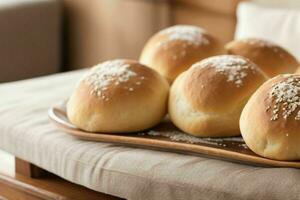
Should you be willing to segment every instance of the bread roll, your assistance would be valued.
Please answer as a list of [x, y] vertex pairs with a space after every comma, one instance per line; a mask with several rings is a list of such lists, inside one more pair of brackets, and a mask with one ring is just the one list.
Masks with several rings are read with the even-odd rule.
[[280, 160], [300, 160], [300, 88], [300, 75], [295, 75], [287, 74], [285, 75], [280, 75], [273, 78], [264, 83], [253, 95], [248, 102], [242, 112], [240, 122], [241, 133], [248, 147], [256, 153], [264, 157]]
[[216, 40], [203, 29], [195, 26], [185, 25], [178, 25], [171, 27], [167, 28], [159, 32], [152, 37], [150, 39], [145, 46], [141, 54], [140, 58], [140, 62], [156, 70], [163, 76], [171, 82], [182, 72], [188, 69], [192, 64], [205, 58], [213, 55], [217, 55], [220, 51], [220, 46]]
[[265, 75], [261, 71], [256, 65], [247, 59], [239, 56], [226, 55], [208, 58], [195, 64], [188, 70], [183, 73], [176, 79], [171, 87], [168, 106], [169, 110], [169, 114], [172, 121], [177, 127], [185, 132], [195, 136], [216, 137], [231, 136], [240, 135], [239, 126], [239, 120], [240, 114], [249, 97], [266, 79]]
[[67, 104], [67, 115], [71, 123], [81, 129], [92, 132], [119, 133], [140, 131], [151, 127], [159, 123], [166, 113], [168, 92], [169, 86], [167, 81], [155, 71], [132, 60], [112, 60], [100, 64], [92, 68], [81, 80], [71, 96]]
[[228, 54], [244, 56], [252, 61], [266, 73], [268, 77], [273, 77], [279, 74], [290, 73], [294, 73], [299, 65], [299, 63], [295, 57], [283, 48], [271, 42], [259, 39], [250, 38], [248, 39], [242, 39], [233, 41], [227, 44], [225, 48]]

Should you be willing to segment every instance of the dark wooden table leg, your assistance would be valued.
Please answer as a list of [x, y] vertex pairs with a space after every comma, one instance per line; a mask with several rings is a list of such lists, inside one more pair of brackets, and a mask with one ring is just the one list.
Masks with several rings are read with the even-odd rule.
[[28, 199], [33, 200], [96, 200], [122, 200], [122, 199], [98, 192], [90, 190], [81, 186], [71, 183], [56, 176], [28, 162], [21, 159], [15, 158], [16, 173], [14, 177], [10, 177], [4, 176], [0, 174], [0, 197], [1, 195], [10, 200]]
[[47, 173], [46, 171], [26, 161], [22, 160], [18, 158], [15, 158], [15, 164], [16, 168], [15, 170], [17, 174], [22, 175], [26, 177], [35, 178], [40, 178], [46, 175]]

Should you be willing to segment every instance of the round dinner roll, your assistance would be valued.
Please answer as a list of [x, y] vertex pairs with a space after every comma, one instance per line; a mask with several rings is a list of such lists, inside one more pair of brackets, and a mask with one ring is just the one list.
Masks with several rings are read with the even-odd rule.
[[253, 63], [249, 60], [240, 56], [228, 55], [222, 55], [208, 58], [195, 64], [188, 70], [183, 73], [176, 79], [171, 87], [168, 106], [169, 110], [169, 114], [172, 121], [177, 127], [185, 132], [195, 136], [215, 137], [219, 137], [240, 135], [239, 126], [239, 120], [240, 114], [249, 97], [266, 79], [262, 71]]
[[279, 160], [300, 160], [300, 75], [293, 74], [286, 74], [284, 75], [280, 75], [273, 78], [264, 83], [253, 95], [249, 100], [242, 112], [240, 120], [240, 125], [241, 133], [248, 147], [257, 154], [269, 158]]
[[194, 63], [203, 59], [211, 56], [216, 55], [220, 52], [220, 46], [216, 39], [214, 38], [203, 29], [199, 27], [188, 25], [176, 25], [162, 30], [149, 39], [144, 48], [141, 54], [140, 58], [140, 62], [156, 70], [170, 82], [171, 82], [181, 73], [189, 68]]
[[123, 133], [139, 131], [147, 129], [159, 123], [166, 113], [169, 85], [167, 81], [155, 71], [133, 60], [120, 60], [108, 61], [97, 65], [90, 70], [80, 81], [70, 98], [67, 104], [67, 114], [69, 121], [79, 128], [91, 132], [118, 133]]
[[265, 40], [252, 38], [242, 39], [233, 41], [227, 44], [225, 48], [228, 54], [244, 56], [252, 61], [265, 72], [268, 77], [273, 77], [279, 74], [290, 73], [294, 73], [299, 65], [299, 63], [295, 57], [283, 48], [271, 42]]
[[295, 72], [296, 74], [300, 74], [300, 66], [298, 66], [297, 70]]

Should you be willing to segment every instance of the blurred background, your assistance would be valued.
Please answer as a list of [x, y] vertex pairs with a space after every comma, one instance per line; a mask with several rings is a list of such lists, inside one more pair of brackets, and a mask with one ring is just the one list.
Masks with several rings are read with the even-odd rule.
[[89, 67], [107, 59], [116, 58], [129, 58], [138, 59], [140, 52], [148, 38], [160, 29], [176, 24], [189, 24], [201, 26], [217, 38], [224, 44], [236, 38], [251, 37], [259, 37], [273, 41], [285, 47], [300, 59], [300, 49], [298, 44], [300, 40], [300, 0], [294, 0], [208, 0], [95, 0], [0, 0], [0, 82], [12, 81], [77, 69]]

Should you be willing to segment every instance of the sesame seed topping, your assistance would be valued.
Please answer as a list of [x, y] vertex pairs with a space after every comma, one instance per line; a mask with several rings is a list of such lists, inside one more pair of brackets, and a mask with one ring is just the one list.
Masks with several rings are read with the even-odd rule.
[[272, 108], [272, 112], [271, 121], [275, 121], [281, 117], [286, 120], [289, 117], [298, 110], [295, 117], [293, 118], [296, 120], [300, 120], [300, 109], [299, 111], [300, 105], [300, 78], [292, 75], [284, 75], [287, 79], [284, 80], [277, 83], [273, 84], [268, 96], [274, 103], [273, 107], [270, 108]]
[[201, 143], [220, 146], [226, 147], [227, 145], [226, 146], [225, 142], [229, 143], [230, 141], [232, 144], [237, 143], [239, 147], [240, 146], [246, 148], [246, 144], [245, 146], [244, 141], [241, 137], [218, 138], [211, 138], [207, 137], [205, 138], [201, 138], [193, 136], [183, 133], [179, 131], [155, 131], [151, 130], [151, 131], [144, 133], [140, 133], [140, 135], [158, 136], [163, 137], [169, 138], [171, 140], [177, 142], [183, 142], [193, 144]]
[[248, 149], [248, 146], [245, 144], [241, 144], [237, 145], [245, 149]]
[[110, 100], [105, 96], [104, 91], [108, 89], [107, 85], [113, 84], [118, 85], [121, 83], [126, 82], [132, 77], [137, 75], [135, 72], [130, 70], [129, 65], [124, 62], [124, 60], [111, 60], [113, 61], [108, 61], [97, 65], [91, 69], [91, 70], [83, 80], [84, 81], [88, 84], [92, 86], [93, 90], [92, 89], [91, 94], [95, 95], [104, 99], [107, 101]]
[[239, 56], [227, 55], [223, 55], [221, 56], [217, 56], [209, 58], [206, 59], [194, 65], [193, 67], [212, 67], [218, 72], [227, 76], [227, 81], [229, 82], [233, 82], [236, 86], [237, 87], [241, 87], [243, 84], [243, 79], [248, 76], [247, 70], [248, 72], [250, 68], [253, 73], [257, 72], [255, 70], [255, 65], [250, 63], [246, 60], [243, 58]]

